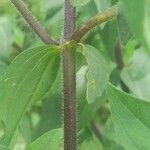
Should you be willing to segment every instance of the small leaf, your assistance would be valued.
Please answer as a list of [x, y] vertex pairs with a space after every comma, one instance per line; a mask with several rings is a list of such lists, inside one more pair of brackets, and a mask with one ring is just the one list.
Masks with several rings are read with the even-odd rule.
[[81, 0], [83, 1], [79, 0], [70, 0], [72, 5], [75, 7], [77, 7], [85, 5], [91, 1], [92, 0]]
[[41, 99], [49, 89], [53, 86], [53, 82], [59, 68], [59, 52], [57, 47], [49, 46], [43, 46], [39, 47], [33, 48], [23, 52], [17, 57], [16, 58], [7, 69], [0, 82], [0, 120], [4, 120], [3, 121], [5, 125], [5, 134], [1, 140], [0, 139], [0, 144], [3, 145], [9, 145], [10, 142], [19, 123], [22, 117], [26, 110], [31, 104], [32, 103], [37, 101]]
[[116, 133], [116, 137], [119, 143], [128, 150], [149, 150], [150, 148], [150, 103], [136, 98], [129, 95], [119, 90], [113, 86], [112, 85], [108, 85], [107, 93], [110, 104], [111, 113], [115, 131]]
[[59, 150], [62, 146], [62, 140], [63, 138], [62, 129], [56, 129], [51, 131], [50, 131], [41, 136], [37, 139], [27, 146], [26, 150]]
[[109, 78], [108, 71], [108, 67], [106, 61], [104, 57], [98, 50], [93, 47], [89, 45], [84, 45], [83, 48], [83, 54], [86, 58], [88, 67], [87, 76], [87, 87], [86, 98], [89, 104], [93, 102], [102, 95], [106, 88]]

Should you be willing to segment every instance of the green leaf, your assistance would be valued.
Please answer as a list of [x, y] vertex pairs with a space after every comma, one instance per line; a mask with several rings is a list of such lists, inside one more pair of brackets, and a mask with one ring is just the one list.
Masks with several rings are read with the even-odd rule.
[[128, 23], [123, 13], [121, 11], [117, 17], [117, 21], [118, 29], [119, 33], [118, 31], [120, 41], [122, 45], [126, 45], [129, 40], [131, 36], [131, 35]]
[[31, 104], [32, 103], [37, 101], [41, 99], [48, 90], [53, 86], [53, 82], [56, 76], [57, 72], [59, 68], [59, 52], [57, 47], [49, 46], [40, 46], [42, 47], [38, 47], [27, 50], [22, 53], [17, 57], [16, 58], [7, 69], [0, 82], [0, 122], [1, 120], [4, 124], [5, 128], [5, 133], [0, 139], [0, 144], [5, 145], [9, 145], [10, 142], [19, 123], [22, 117], [26, 110]]
[[112, 85], [108, 85], [107, 93], [110, 104], [112, 119], [114, 126], [118, 142], [128, 150], [149, 150], [150, 148], [150, 103], [136, 98], [129, 95], [119, 90], [113, 86]]
[[75, 7], [77, 7], [85, 5], [91, 1], [92, 0], [82, 0], [84, 1], [78, 0], [70, 0], [71, 4]]
[[79, 150], [90, 150], [94, 148], [94, 150], [103, 150], [103, 148], [100, 142], [101, 141], [97, 141], [99, 140], [94, 137], [89, 137], [91, 138], [87, 138], [79, 147]]
[[[116, 138], [116, 134], [114, 128], [114, 124], [113, 124], [111, 116], [110, 115], [110, 119], [109, 117], [104, 127], [104, 129], [103, 133], [105, 138], [107, 138], [106, 142], [107, 140], [107, 142], [104, 143], [107, 148], [108, 146], [108, 150], [126, 150], [119, 144], [118, 143], [118, 142]], [[109, 145], [108, 143], [109, 141]]]
[[62, 140], [63, 138], [62, 129], [56, 129], [51, 131], [50, 131], [41, 136], [37, 139], [27, 146], [26, 150], [57, 150], [61, 148]]
[[0, 17], [0, 58], [6, 59], [10, 56], [12, 43], [14, 39], [14, 36], [12, 30], [14, 24], [11, 22], [13, 21], [6, 17]]
[[60, 128], [62, 125], [62, 95], [60, 91], [59, 93], [57, 93], [53, 95], [52, 95], [46, 99], [42, 101], [41, 114], [41, 118], [34, 131], [33, 132], [33, 137], [32, 135], [33, 139], [34, 139], [40, 136], [44, 133], [53, 129]]
[[124, 82], [128, 87], [134, 95], [138, 96], [138, 97], [143, 99], [150, 100], [150, 81], [150, 61], [149, 57], [145, 51], [141, 48], [137, 50], [136, 50], [133, 55], [130, 59], [128, 63], [121, 73], [121, 77]]
[[100, 0], [94, 0], [94, 1], [99, 12], [101, 12], [109, 8], [111, 4], [111, 0], [104, 0], [98, 1]]
[[121, 77], [124, 83], [126, 84], [133, 94], [140, 98], [144, 99], [148, 101], [150, 101], [150, 91], [149, 93], [150, 89], [150, 73], [145, 76], [142, 78], [134, 80], [133, 79], [131, 76], [130, 70], [129, 70], [126, 68], [122, 71], [121, 76]]
[[105, 26], [101, 32], [101, 37], [103, 42], [106, 49], [107, 54], [113, 61], [114, 59], [114, 51], [116, 43], [116, 41], [118, 34], [117, 24], [116, 20], [112, 20], [114, 21], [109, 21]]
[[10, 148], [2, 145], [0, 145], [0, 149], [3, 150], [10, 150]]
[[89, 104], [93, 102], [102, 95], [105, 90], [109, 79], [108, 68], [107, 63], [104, 57], [101, 53], [101, 52], [96, 49], [93, 47], [89, 45], [83, 45], [83, 54], [85, 57], [87, 61], [88, 68], [87, 75], [87, 85], [86, 98]]
[[83, 65], [77, 73], [76, 75], [77, 79], [76, 81], [77, 93], [77, 98], [78, 102], [77, 100], [78, 110], [78, 119], [79, 125], [78, 123], [79, 129], [83, 129], [83, 128], [87, 127], [94, 117], [96, 112], [100, 107], [102, 103], [103, 103], [105, 99], [104, 98], [106, 97], [102, 96], [94, 101], [94, 102], [89, 104], [86, 99], [86, 76], [88, 67], [84, 65]]
[[145, 45], [146, 50], [150, 52], [150, 25], [149, 27], [150, 21], [150, 1], [148, 0], [120, 0], [121, 4], [121, 5], [128, 20], [132, 31], [133, 31], [134, 34], [140, 42]]
[[79, 128], [81, 128], [81, 129], [88, 126], [90, 122], [94, 119], [96, 113], [101, 106], [105, 99], [105, 97], [103, 96], [97, 99], [92, 103], [89, 104], [83, 97], [82, 102], [84, 103], [80, 103], [79, 118]]
[[8, 65], [5, 61], [0, 60], [0, 76], [4, 73]]
[[102, 146], [101, 142], [100, 142], [96, 136], [94, 136], [94, 135], [90, 129], [89, 127], [87, 128], [85, 128], [79, 131], [78, 134], [78, 150], [90, 150], [94, 148], [94, 150], [101, 150], [103, 149]]
[[136, 80], [140, 79], [147, 75], [149, 72], [150, 74], [150, 59], [146, 52], [142, 49], [144, 48], [139, 48], [141, 49], [138, 49], [134, 52], [132, 57], [128, 63], [128, 66], [126, 66], [126, 69], [130, 75], [133, 81]]
[[109, 139], [114, 141], [118, 141], [116, 139], [116, 134], [114, 129], [114, 125], [112, 121], [112, 119], [113, 118], [109, 117], [105, 125], [104, 132], [105, 136]]
[[126, 43], [126, 45], [124, 47], [123, 53], [124, 53], [123, 57], [125, 57], [123, 59], [125, 64], [127, 64], [133, 55], [134, 51], [136, 48], [137, 42], [135, 40], [131, 39]]

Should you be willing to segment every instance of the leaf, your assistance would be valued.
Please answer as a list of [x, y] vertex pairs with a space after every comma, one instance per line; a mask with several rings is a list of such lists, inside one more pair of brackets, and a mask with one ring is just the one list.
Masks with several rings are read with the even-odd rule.
[[124, 55], [123, 58], [124, 56], [123, 60], [124, 58], [124, 63], [127, 64], [133, 55], [134, 52], [136, 48], [137, 42], [135, 40], [131, 39], [126, 43], [126, 45], [124, 47], [124, 53], [123, 51]]
[[37, 101], [41, 99], [46, 92], [53, 86], [53, 82], [59, 67], [59, 52], [57, 47], [49, 46], [42, 46], [34, 48], [25, 51], [18, 56], [7, 69], [0, 82], [0, 120], [4, 122], [5, 130], [5, 134], [0, 139], [0, 144], [5, 145], [9, 145], [10, 142], [19, 123], [22, 117], [26, 110], [31, 104], [32, 103]]
[[[105, 146], [108, 147], [108, 150], [126, 150], [119, 144], [118, 143], [118, 142], [116, 138], [116, 134], [114, 128], [114, 124], [113, 124], [111, 116], [110, 115], [110, 119], [109, 117], [104, 127], [104, 129], [103, 133], [105, 138], [107, 138], [107, 142], [104, 143], [106, 143]], [[108, 143], [109, 141], [109, 145]]]
[[0, 145], [0, 149], [3, 150], [10, 150], [10, 148], [2, 145]]
[[134, 80], [133, 79], [131, 76], [131, 75], [130, 71], [126, 68], [122, 71], [121, 76], [121, 77], [123, 81], [128, 87], [134, 95], [135, 95], [139, 98], [144, 99], [148, 101], [150, 101], [150, 91], [149, 93], [150, 89], [150, 73], [145, 76], [142, 78]]
[[128, 63], [121, 73], [121, 77], [123, 81], [133, 93], [134, 95], [138, 96], [138, 97], [143, 99], [150, 100], [150, 85], [149, 87], [150, 81], [150, 61], [149, 57], [145, 51], [141, 48], [137, 50], [136, 50], [133, 55], [130, 59]]
[[77, 99], [78, 113], [78, 123], [79, 123], [78, 125], [79, 129], [83, 129], [83, 128], [87, 127], [94, 117], [96, 112], [100, 107], [102, 103], [104, 100], [104, 96], [102, 96], [94, 101], [94, 102], [89, 104], [86, 99], [86, 79], [87, 69], [88, 67], [84, 65], [83, 65], [77, 73], [76, 76], [77, 80], [76, 78], [77, 95]]
[[56, 94], [52, 95], [46, 99], [42, 101], [41, 114], [41, 118], [34, 131], [32, 131], [33, 133], [33, 137], [32, 135], [33, 139], [34, 139], [40, 136], [44, 133], [53, 129], [59, 128], [62, 127], [62, 96], [61, 92], [57, 93], [54, 93]]
[[101, 2], [98, 0], [94, 0], [95, 3], [99, 12], [101, 12], [109, 8], [111, 4], [111, 0], [101, 0]]
[[136, 98], [129, 95], [119, 90], [113, 86], [112, 85], [108, 85], [107, 93], [110, 104], [111, 113], [116, 135], [118, 142], [128, 150], [149, 150], [150, 148], [150, 103]]
[[131, 35], [128, 23], [123, 13], [122, 12], [118, 14], [117, 19], [117, 23], [118, 29], [119, 33], [118, 31], [120, 41], [122, 45], [126, 45], [129, 40], [131, 36]]
[[80, 129], [87, 127], [89, 124], [94, 118], [96, 113], [101, 106], [105, 99], [105, 97], [103, 96], [97, 99], [92, 103], [88, 104], [88, 103], [84, 98], [82, 99], [83, 103], [80, 103], [79, 118], [79, 128], [82, 128]]
[[[33, 126], [34, 126], [32, 122], [33, 122], [31, 118], [31, 117], [34, 118], [29, 114], [31, 113], [25, 113], [25, 114], [22, 118], [19, 124], [19, 128], [18, 126], [19, 132], [17, 132], [15, 136], [17, 136], [12, 140], [10, 145], [13, 146], [11, 145], [15, 145], [19, 143], [21, 143], [16, 140], [16, 139], [20, 140], [22, 138], [23, 140], [21, 141], [25, 141], [23, 142], [27, 144], [31, 142], [32, 142], [32, 138]], [[34, 112], [34, 116], [36, 114], [36, 118], [40, 117], [38, 116], [37, 113]], [[13, 141], [13, 144], [12, 142]]]
[[128, 66], [126, 66], [126, 69], [130, 75], [133, 81], [136, 80], [140, 79], [147, 75], [149, 72], [150, 74], [150, 59], [146, 52], [142, 49], [144, 48], [139, 48], [141, 49], [137, 49], [133, 54], [133, 56], [128, 63]]
[[5, 61], [1, 60], [0, 61], [0, 76], [4, 73], [8, 65]]
[[104, 132], [105, 136], [109, 139], [114, 141], [118, 141], [116, 139], [115, 129], [114, 131], [114, 125], [112, 121], [112, 119], [113, 118], [109, 117], [105, 125]]
[[101, 141], [97, 141], [99, 140], [94, 137], [89, 137], [91, 138], [87, 138], [79, 147], [79, 150], [90, 150], [94, 148], [94, 150], [103, 150], [103, 148], [100, 142]]
[[77, 7], [85, 5], [91, 1], [92, 0], [83, 0], [85, 1], [77, 0], [70, 0], [71, 4], [75, 7]]
[[10, 18], [4, 17], [0, 17], [0, 58], [6, 59], [10, 56], [12, 43], [14, 39], [13, 33], [12, 31], [13, 25], [12, 20], [8, 19]]
[[150, 1], [148, 0], [120, 0], [121, 4], [121, 5], [128, 20], [132, 31], [139, 41], [145, 46], [146, 50], [150, 53], [150, 25], [149, 27], [150, 21]]
[[62, 130], [63, 129], [54, 129], [56, 130], [52, 130], [48, 132], [41, 136], [37, 139], [27, 146], [26, 150], [58, 150], [60, 149], [62, 145], [61, 145], [63, 137]]
[[116, 43], [116, 41], [118, 34], [117, 24], [116, 20], [114, 20], [107, 22], [107, 23], [101, 32], [101, 37], [103, 42], [106, 49], [107, 54], [113, 61], [114, 59], [114, 51]]
[[102, 54], [96, 49], [93, 47], [89, 45], [83, 45], [83, 54], [86, 58], [88, 67], [87, 76], [87, 85], [86, 98], [89, 104], [93, 102], [102, 95], [105, 90], [109, 79], [107, 62], [106, 61]]
[[83, 129], [78, 132], [78, 150], [90, 150], [94, 148], [94, 150], [101, 150], [103, 149], [102, 146], [101, 142], [98, 140], [96, 136], [94, 136], [90, 128], [88, 127], [89, 128], [85, 128]]

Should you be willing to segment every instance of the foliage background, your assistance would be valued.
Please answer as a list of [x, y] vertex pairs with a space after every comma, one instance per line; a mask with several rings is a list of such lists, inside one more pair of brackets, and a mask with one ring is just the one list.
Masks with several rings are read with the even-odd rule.
[[[146, 113], [150, 114], [145, 105], [150, 106], [149, 102], [150, 96], [150, 62], [149, 55], [150, 51], [149, 42], [150, 37], [148, 7], [149, 1], [145, 0], [141, 1], [137, 0], [120, 0], [119, 5], [119, 14], [117, 18], [98, 26], [92, 30], [82, 39], [82, 43], [90, 44], [92, 47], [88, 46], [87, 49], [93, 50], [93, 52], [90, 56], [89, 62], [97, 59], [96, 55], [101, 57], [107, 62], [106, 66], [101, 60], [91, 65], [92, 71], [95, 72], [99, 69], [108, 71], [109, 75], [109, 81], [118, 88], [136, 97], [137, 101], [127, 105], [128, 110], [132, 105], [134, 110], [136, 120], [139, 116], [143, 118], [142, 113], [137, 115], [137, 112], [134, 104], [138, 103], [140, 98], [148, 102], [143, 106], [138, 106], [140, 111], [146, 108]], [[147, 137], [150, 139], [149, 135], [144, 135], [135, 130], [132, 134], [124, 135], [124, 130], [128, 133], [132, 133], [131, 125], [135, 123], [131, 120], [131, 115], [126, 113], [126, 109], [116, 102], [116, 106], [110, 106], [107, 99], [112, 99], [113, 105], [118, 95], [119, 99], [123, 99], [127, 100], [131, 97], [122, 93], [123, 97], [120, 96], [117, 91], [108, 90], [108, 98], [105, 91], [99, 98], [96, 93], [87, 97], [86, 96], [87, 76], [86, 78], [87, 65], [86, 60], [82, 54], [77, 52], [77, 78], [78, 114], [79, 118], [78, 122], [79, 132], [78, 143], [79, 141], [79, 149], [110, 150], [140, 150], [149, 146], [148, 141], [141, 147], [136, 143], [143, 142], [143, 138]], [[61, 76], [60, 72], [58, 72], [56, 81], [54, 89], [39, 101], [27, 109], [26, 113], [22, 119], [15, 134], [14, 139], [11, 144], [14, 150], [21, 150], [45, 133], [54, 129], [58, 129], [62, 127], [62, 113]], [[0, 0], [0, 75], [2, 76], [6, 69], [16, 56], [28, 48], [38, 46], [43, 44], [33, 32], [31, 28], [26, 24], [24, 20], [8, 0]], [[54, 0], [24, 0], [24, 1], [48, 32], [54, 38], [59, 39], [62, 34], [63, 28], [63, 13], [64, 9], [62, 0], [52, 1]], [[79, 26], [93, 16], [102, 12], [118, 2], [118, 0], [92, 0], [81, 7], [82, 2], [76, 3], [77, 7], [77, 27]], [[146, 122], [148, 129], [144, 129], [139, 125], [133, 127], [145, 132], [150, 130], [149, 119], [145, 120], [141, 122]], [[97, 82], [104, 80], [106, 75], [97, 74], [92, 75], [98, 79]], [[61, 146], [62, 140], [59, 144], [59, 136], [61, 132], [57, 131], [53, 136], [58, 142], [54, 141]], [[130, 141], [124, 142], [126, 140], [138, 137], [138, 140], [130, 144]], [[94, 54], [94, 47], [97, 49], [99, 54]], [[0, 135], [3, 133], [3, 128], [1, 127]], [[128, 118], [121, 122], [122, 117]], [[101, 90], [101, 84], [96, 88]], [[116, 125], [118, 130], [114, 130], [114, 125]], [[113, 116], [115, 123], [112, 120], [111, 112]], [[94, 103], [88, 103], [88, 99]], [[116, 117], [118, 113], [120, 113], [120, 117]], [[137, 135], [133, 135], [137, 134], [141, 135], [141, 139]], [[123, 52], [119, 54], [118, 50]], [[39, 144], [35, 143], [34, 147]], [[121, 110], [125, 111], [121, 114]], [[118, 118], [121, 123], [118, 123]], [[136, 11], [140, 13], [135, 14]], [[118, 141], [117, 135], [120, 139]]]

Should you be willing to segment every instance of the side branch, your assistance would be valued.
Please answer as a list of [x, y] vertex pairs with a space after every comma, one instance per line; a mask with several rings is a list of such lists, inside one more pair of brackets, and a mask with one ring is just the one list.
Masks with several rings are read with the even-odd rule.
[[72, 38], [72, 40], [74, 40], [78, 42], [79, 42], [84, 35], [93, 28], [98, 25], [105, 22], [110, 20], [114, 18], [116, 15], [117, 17], [118, 11], [118, 5], [114, 5], [116, 6], [113, 6], [109, 9], [105, 11], [100, 14], [95, 16], [92, 18], [87, 22], [81, 26], [82, 27], [78, 29], [73, 33]]
[[45, 30], [43, 29], [41, 25], [37, 20], [31, 13], [27, 8], [25, 4], [24, 4], [22, 0], [10, 0], [14, 5], [17, 9], [27, 22], [32, 28], [33, 30], [38, 36], [45, 44], [57, 44], [57, 42], [56, 42], [50, 37], [49, 36]]

